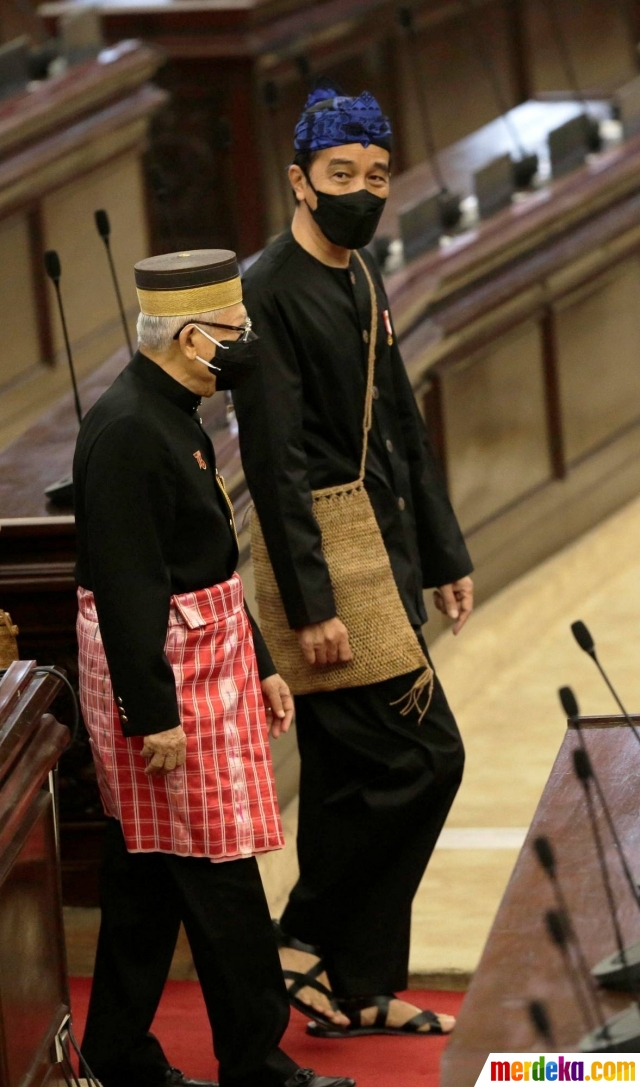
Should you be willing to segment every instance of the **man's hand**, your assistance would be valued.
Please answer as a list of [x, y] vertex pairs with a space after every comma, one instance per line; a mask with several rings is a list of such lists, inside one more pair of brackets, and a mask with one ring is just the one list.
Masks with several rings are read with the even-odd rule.
[[311, 665], [322, 666], [329, 664], [349, 662], [354, 658], [349, 643], [348, 630], [338, 617], [332, 619], [303, 627], [297, 632], [300, 646], [306, 661]]
[[181, 726], [158, 733], [145, 736], [141, 755], [150, 760], [145, 770], [145, 774], [154, 774], [165, 775], [185, 763], [187, 738]]
[[474, 588], [471, 576], [466, 576], [450, 584], [444, 585], [434, 592], [434, 603], [440, 611], [454, 621], [453, 634], [457, 635], [466, 623], [473, 609], [473, 596]]
[[294, 711], [294, 703], [288, 686], [279, 674], [274, 674], [261, 682], [262, 693], [271, 736], [277, 739], [281, 734], [289, 731]]

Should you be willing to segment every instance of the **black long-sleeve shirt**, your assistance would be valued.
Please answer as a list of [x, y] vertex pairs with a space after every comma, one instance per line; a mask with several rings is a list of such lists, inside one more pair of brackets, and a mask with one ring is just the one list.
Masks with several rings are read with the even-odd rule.
[[[266, 249], [244, 276], [244, 301], [261, 343], [262, 363], [258, 372], [234, 393], [244, 471], [256, 506], [289, 623], [294, 629], [335, 616], [335, 605], [329, 574], [321, 549], [320, 532], [312, 513], [311, 490], [355, 480], [359, 471], [371, 309], [368, 283], [358, 260], [352, 256], [349, 269], [331, 268], [311, 256], [287, 231]], [[376, 285], [379, 312], [372, 429], [370, 433], [365, 481], [403, 603], [412, 624], [417, 627], [426, 620], [422, 589], [452, 582], [472, 572], [472, 564], [432, 451], [397, 344], [386, 326], [384, 312], [389, 306], [382, 280], [368, 252], [361, 251]]]
[[[74, 461], [74, 492], [78, 546], [76, 581], [94, 594], [102, 638], [115, 694], [122, 702], [121, 723], [125, 735], [145, 735], [176, 727], [180, 722], [173, 671], [164, 652], [171, 596], [208, 587], [228, 579], [236, 569], [238, 549], [228, 506], [217, 481], [214, 449], [198, 418], [199, 398], [139, 352], [87, 414], [80, 429]], [[261, 679], [276, 670], [255, 621], [250, 617]]]

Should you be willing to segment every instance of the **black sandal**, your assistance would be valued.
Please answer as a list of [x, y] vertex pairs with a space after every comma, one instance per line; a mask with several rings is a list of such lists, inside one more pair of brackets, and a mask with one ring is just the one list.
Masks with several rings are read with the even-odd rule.
[[[330, 1039], [376, 1035], [410, 1035], [428, 1037], [445, 1034], [438, 1017], [434, 1012], [427, 1010], [421, 1011], [400, 1027], [389, 1027], [387, 1024], [390, 1001], [396, 997], [392, 994], [349, 1000], [340, 1000], [338, 1007], [350, 1019], [350, 1026], [345, 1029], [337, 1029], [333, 1023], [330, 1029], [313, 1021], [307, 1025], [307, 1033], [313, 1037]], [[373, 1006], [378, 1009], [374, 1022], [366, 1027], [362, 1023], [362, 1010]], [[432, 1028], [428, 1031], [421, 1031], [421, 1027], [427, 1024]]]
[[320, 993], [326, 997], [334, 1011], [339, 1011], [338, 1004], [332, 992], [317, 979], [326, 970], [318, 949], [314, 946], [303, 942], [284, 933], [278, 922], [274, 920], [273, 925], [278, 947], [288, 948], [317, 956], [319, 961], [306, 972], [283, 969], [283, 975], [286, 982], [290, 981], [292, 985], [287, 985], [287, 993], [290, 1004], [304, 1015], [314, 1020], [314, 1025], [333, 1027], [336, 1037], [340, 1037], [345, 1032], [339, 1027], [323, 1012], [315, 1009], [305, 1002], [298, 998], [297, 994], [304, 988], [309, 987]]

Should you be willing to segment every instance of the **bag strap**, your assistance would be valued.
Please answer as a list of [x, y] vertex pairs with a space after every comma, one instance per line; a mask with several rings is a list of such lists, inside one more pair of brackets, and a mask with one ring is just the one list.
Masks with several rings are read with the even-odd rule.
[[369, 333], [369, 343], [367, 377], [363, 426], [363, 448], [358, 483], [364, 480], [366, 461], [368, 449], [368, 438], [372, 423], [372, 413], [374, 378], [378, 323], [378, 307], [376, 291], [372, 277], [364, 260], [358, 251], [354, 251], [354, 255], [361, 265], [369, 287], [371, 306], [371, 321]]

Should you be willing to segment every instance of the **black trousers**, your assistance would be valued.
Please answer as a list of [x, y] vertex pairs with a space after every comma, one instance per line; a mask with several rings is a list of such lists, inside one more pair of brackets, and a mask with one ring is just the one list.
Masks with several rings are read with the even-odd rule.
[[407, 692], [414, 677], [404, 676], [366, 687], [298, 696], [295, 701], [301, 772], [298, 847], [300, 875], [280, 922], [284, 931], [321, 949], [333, 990], [338, 998], [389, 994], [407, 987], [412, 902], [462, 778], [464, 751], [459, 731], [437, 677], [429, 712], [420, 724], [416, 711], [404, 718], [391, 703]]
[[214, 1036], [214, 1049], [220, 1064], [220, 1087], [280, 1087], [299, 1067], [277, 1047], [289, 1020], [289, 1008], [266, 900], [255, 857], [213, 864], [206, 858], [183, 857], [159, 853], [127, 853], [119, 822], [108, 820], [101, 888], [102, 917], [91, 997], [82, 1050], [87, 1062], [105, 1087], [159, 1087], [169, 1064], [157, 1039], [149, 1032], [170, 968], [181, 920], [185, 926]]

